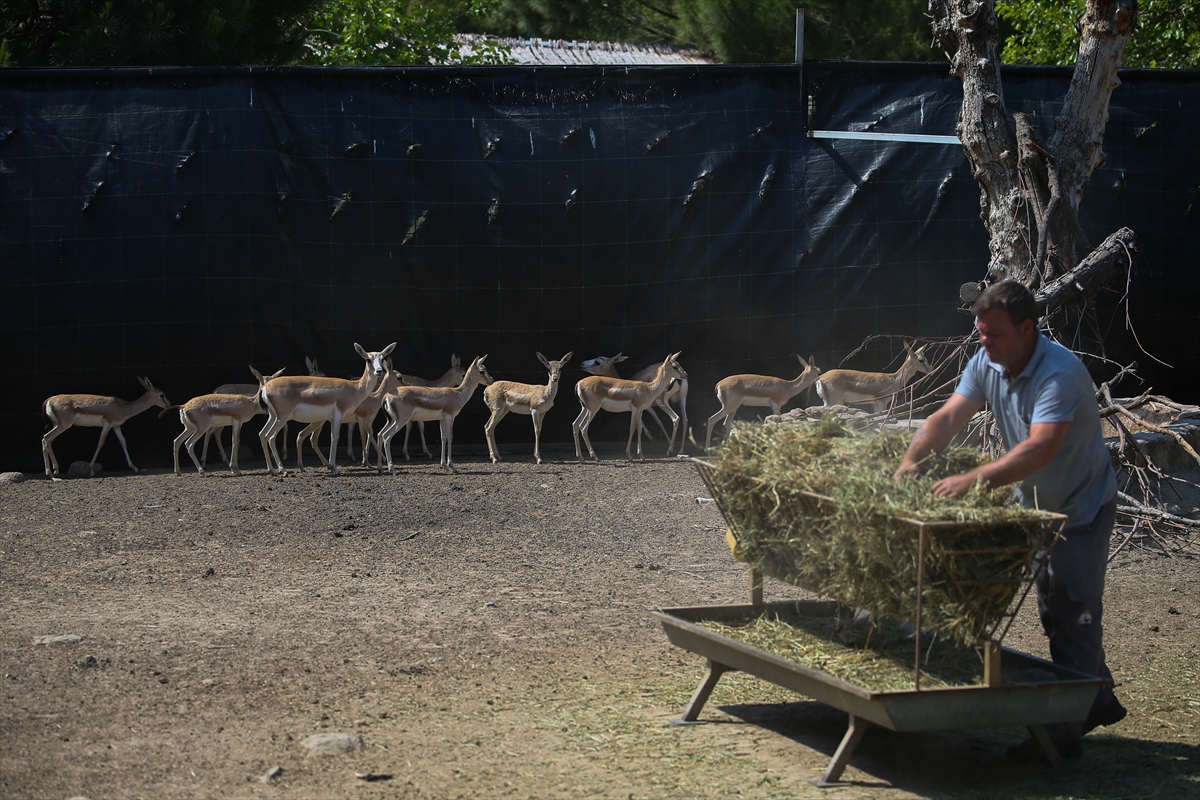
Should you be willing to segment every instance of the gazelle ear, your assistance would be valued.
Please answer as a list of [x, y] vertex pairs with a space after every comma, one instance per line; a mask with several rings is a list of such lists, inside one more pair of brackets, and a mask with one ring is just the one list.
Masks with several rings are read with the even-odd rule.
[[456, 354], [452, 354], [451, 359], [451, 370], [461, 370], [461, 360]]
[[905, 340], [904, 345], [904, 346], [907, 352], [912, 352], [912, 346], [910, 342], [906, 341]]
[[260, 386], [265, 383], [266, 380], [263, 376], [253, 365], [249, 365], [249, 368], [252, 374]]
[[628, 359], [628, 356], [624, 355], [625, 354], [619, 352], [617, 356], [613, 357], [613, 363], [619, 363], [624, 361]]
[[393, 342], [386, 347], [381, 353], [382, 356], [386, 356], [390, 354], [394, 349], [397, 343]]
[[814, 364], [814, 355], [810, 353], [810, 357], [808, 361], [805, 366], [807, 368], [812, 365]]
[[478, 364], [483, 365], [486, 360], [487, 356], [487, 354], [484, 355], [477, 358], [477, 360]]
[[559, 360], [560, 366], [565, 366], [568, 361], [573, 357], [573, 350], [565, 355]]
[[798, 354], [795, 355], [803, 367], [807, 369], [809, 365], [803, 358], [803, 357]]
[[368, 355], [364, 348], [358, 342], [354, 343], [354, 347], [356, 351], [359, 355], [365, 359]]
[[154, 388], [152, 384], [147, 377], [139, 376], [138, 380], [143, 387], [149, 391], [152, 391]]
[[535, 352], [536, 356], [539, 360], [546, 368], [550, 369], [550, 363], [548, 359], [539, 351]]

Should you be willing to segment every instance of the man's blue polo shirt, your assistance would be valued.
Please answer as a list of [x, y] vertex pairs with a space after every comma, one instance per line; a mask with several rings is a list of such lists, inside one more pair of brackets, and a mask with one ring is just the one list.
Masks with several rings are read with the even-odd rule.
[[1031, 424], [1071, 422], [1052, 462], [1025, 479], [1017, 488], [1022, 505], [1068, 514], [1070, 527], [1091, 523], [1101, 507], [1115, 496], [1116, 484], [1109, 453], [1104, 444], [1092, 380], [1084, 365], [1071, 351], [1038, 332], [1033, 356], [1020, 375], [1009, 381], [1003, 367], [990, 361], [982, 348], [970, 359], [955, 392], [977, 402], [986, 402], [990, 405], [1006, 447], [1010, 449], [1028, 438]]

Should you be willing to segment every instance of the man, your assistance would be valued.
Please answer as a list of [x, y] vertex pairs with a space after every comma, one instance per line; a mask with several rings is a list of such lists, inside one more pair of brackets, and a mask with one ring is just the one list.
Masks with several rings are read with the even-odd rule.
[[[896, 481], [918, 474], [925, 458], [944, 449], [986, 402], [991, 407], [1007, 451], [1003, 456], [967, 473], [945, 477], [931, 488], [938, 497], [961, 498], [979, 481], [990, 487], [1017, 484], [1021, 504], [1068, 515], [1064, 538], [1054, 546], [1048, 564], [1037, 576], [1038, 609], [1054, 662], [1111, 681], [1102, 646], [1102, 599], [1109, 544], [1116, 511], [1116, 481], [1102, 436], [1092, 380], [1081, 361], [1067, 349], [1043, 336], [1037, 328], [1038, 310], [1034, 296], [1020, 282], [1003, 281], [988, 288], [972, 306], [982, 346], [968, 364], [953, 396], [919, 428], [894, 477]], [[1081, 737], [1100, 725], [1112, 725], [1127, 713], [1108, 686], [1100, 691], [1085, 721], [1045, 726], [1061, 757], [1078, 758], [1082, 753]], [[1027, 763], [1045, 758], [1036, 742], [1031, 739], [1009, 748], [1009, 756]]]

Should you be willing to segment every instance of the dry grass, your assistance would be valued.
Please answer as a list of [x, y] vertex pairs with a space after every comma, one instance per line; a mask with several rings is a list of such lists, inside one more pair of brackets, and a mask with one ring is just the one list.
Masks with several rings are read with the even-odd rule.
[[[700, 468], [749, 563], [763, 573], [858, 608], [915, 623], [918, 617], [918, 584], [922, 582], [920, 627], [972, 641], [990, 636], [1010, 606], [1021, 583], [1027, 579], [1034, 554], [1045, 545], [1056, 517], [1011, 504], [1009, 490], [989, 491], [978, 485], [959, 501], [932, 496], [930, 486], [942, 476], [964, 472], [983, 462], [974, 450], [949, 449], [927, 463], [921, 477], [894, 484], [891, 477], [909, 443], [909, 433], [855, 433], [828, 419], [815, 423], [741, 426], [718, 452], [713, 469]], [[923, 525], [929, 540], [922, 559], [919, 536]]]

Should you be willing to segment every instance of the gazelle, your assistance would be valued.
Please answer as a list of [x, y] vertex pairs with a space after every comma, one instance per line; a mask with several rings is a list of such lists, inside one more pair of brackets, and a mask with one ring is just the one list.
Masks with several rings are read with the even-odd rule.
[[[686, 377], [672, 383], [654, 404], [662, 408], [668, 408], [672, 399], [679, 397], [682, 434], [679, 454], [683, 455], [688, 431], [688, 419], [686, 407], [689, 385]], [[581, 368], [590, 374], [616, 378], [620, 377], [614, 365], [625, 360], [629, 357], [619, 353], [612, 357], [601, 356], [581, 362]], [[656, 363], [637, 372], [631, 379], [646, 382], [652, 380], [658, 368]], [[667, 435], [664, 424], [651, 407], [648, 411], [650, 417], [658, 424], [665, 438]], [[673, 436], [668, 447], [668, 457], [673, 451]], [[639, 424], [648, 437], [650, 435], [645, 429], [645, 424], [642, 420]]]
[[386, 452], [389, 474], [395, 474], [391, 456], [390, 441], [399, 429], [413, 421], [439, 421], [442, 439], [441, 464], [448, 467], [452, 472], [457, 472], [452, 461], [453, 422], [479, 385], [490, 385], [494, 382], [484, 365], [487, 355], [475, 358], [457, 387], [439, 387], [401, 386], [384, 398], [384, 408], [390, 420], [376, 439], [378, 471], [382, 472], [382, 454]]
[[894, 394], [900, 391], [915, 374], [929, 372], [931, 367], [924, 354], [927, 345], [914, 351], [909, 343], [905, 342], [906, 358], [898, 371], [893, 373], [875, 373], [844, 369], [835, 369], [821, 375], [816, 382], [817, 391], [825, 407], [849, 403], [871, 404], [873, 413], [886, 409]]
[[[192, 398], [180, 408], [180, 420], [185, 430], [174, 440], [174, 473], [180, 476], [179, 453], [181, 445], [185, 446], [200, 475], [206, 475], [203, 465], [194, 452], [194, 446], [200, 438], [221, 427], [232, 426], [232, 448], [228, 466], [235, 475], [241, 475], [238, 463], [238, 453], [241, 427], [247, 421], [262, 412], [257, 391], [252, 395], [237, 393], [213, 393]], [[269, 378], [263, 376], [251, 365], [251, 370], [259, 382], [259, 391], [268, 381], [282, 374], [282, 369]]]
[[[456, 354], [452, 354], [450, 368], [441, 377], [432, 380], [410, 375], [400, 375], [403, 384], [410, 386], [433, 387], [455, 387], [460, 384], [465, 374], [460, 359]], [[421, 439], [423, 451], [428, 458], [432, 458], [432, 455], [426, 444], [424, 429], [424, 421], [416, 421]], [[403, 452], [406, 461], [410, 460], [408, 449], [409, 436], [411, 427], [411, 423], [405, 429]]]
[[[273, 374], [264, 378], [254, 367], [250, 366], [251, 372], [255, 375], [259, 382], [255, 384], [227, 383], [215, 388], [210, 394], [223, 395], [235, 394], [254, 398], [258, 403], [258, 395], [263, 383], [280, 376], [286, 368], [282, 368]], [[223, 425], [213, 425], [204, 432], [204, 440], [200, 459], [202, 465], [207, 465], [207, 452], [210, 440], [215, 433], [217, 446], [223, 463], [229, 464], [230, 458], [226, 454], [221, 441], [221, 428], [232, 424], [226, 421]], [[287, 442], [285, 434], [283, 458], [287, 458], [286, 446]], [[260, 404], [258, 413], [265, 413]]]
[[[362, 452], [361, 465], [368, 466], [368, 450], [374, 446], [375, 435], [373, 429], [374, 422], [383, 404], [384, 398], [402, 384], [400, 373], [394, 370], [390, 358], [385, 360], [386, 375], [377, 388], [370, 393], [351, 414], [344, 419], [347, 426], [347, 437], [352, 436], [355, 425], [359, 426]], [[297, 440], [298, 468], [302, 468], [301, 456], [303, 439], [307, 436], [314, 450], [325, 466], [329, 464], [317, 444], [317, 438], [324, 426], [325, 422], [318, 422], [309, 426], [302, 431]], [[352, 452], [348, 446], [347, 451], [349, 457], [353, 458]]]
[[138, 400], [126, 401], [114, 397], [83, 394], [67, 394], [52, 396], [43, 402], [43, 411], [54, 427], [42, 437], [42, 446], [46, 475], [58, 481], [59, 466], [52, 448], [52, 441], [72, 426], [101, 427], [99, 442], [89, 466], [89, 476], [94, 478], [94, 467], [96, 460], [110, 430], [114, 431], [126, 457], [128, 466], [134, 473], [138, 471], [131, 461], [121, 426], [126, 421], [151, 407], [169, 408], [170, 404], [162, 391], [154, 387], [148, 378], [139, 377], [139, 382], [146, 391]]
[[711, 437], [714, 425], [724, 417], [727, 431], [731, 426], [735, 415], [740, 406], [761, 407], [769, 406], [774, 414], [779, 414], [783, 405], [813, 384], [820, 372], [811, 355], [808, 363], [797, 354], [798, 359], [803, 368], [802, 372], [794, 381], [764, 375], [742, 374], [727, 377], [716, 383], [715, 391], [722, 408], [708, 419], [705, 448], [706, 452], [711, 446]]
[[[653, 379], [648, 382], [592, 375], [576, 383], [575, 392], [581, 403], [581, 412], [572, 425], [578, 460], [583, 461], [579, 441], [581, 432], [593, 460], [599, 461], [588, 436], [588, 427], [601, 409], [617, 413], [631, 411], [630, 431], [626, 450], [627, 458], [632, 461], [631, 447], [634, 433], [638, 434], [638, 456], [644, 460], [641, 443], [641, 428], [639, 424], [642, 415], [667, 388], [672, 380], [684, 380], [687, 376], [677, 361], [680, 352], [667, 357], [657, 368]], [[673, 423], [672, 442], [678, 428], [679, 417], [670, 406], [663, 406]]]
[[497, 463], [500, 459], [494, 435], [498, 423], [510, 412], [531, 416], [535, 435], [535, 458], [537, 464], [541, 464], [540, 447], [540, 434], [545, 414], [553, 407], [563, 367], [574, 354], [569, 352], [557, 361], [550, 361], [541, 353], [537, 351], [536, 356], [549, 371], [548, 383], [544, 386], [519, 383], [508, 381], [496, 381], [484, 390], [484, 399], [492, 415], [484, 427], [492, 462]]
[[344, 418], [354, 410], [378, 384], [385, 374], [384, 358], [396, 347], [394, 342], [381, 351], [369, 352], [356, 342], [355, 349], [365, 361], [363, 374], [357, 381], [335, 378], [307, 376], [282, 376], [264, 384], [261, 394], [269, 414], [268, 423], [259, 434], [265, 452], [269, 444], [268, 471], [274, 474], [276, 465], [280, 475], [287, 475], [275, 445], [275, 438], [290, 420], [308, 423], [322, 421], [331, 423], [331, 450], [328, 464], [334, 476], [340, 474], [336, 464], [338, 435]]

